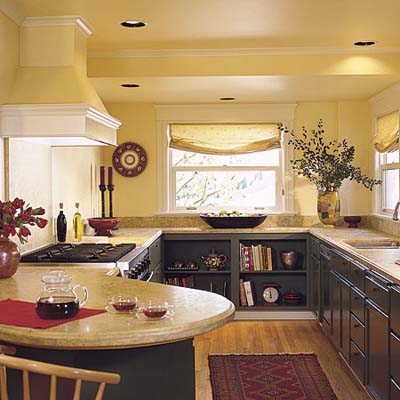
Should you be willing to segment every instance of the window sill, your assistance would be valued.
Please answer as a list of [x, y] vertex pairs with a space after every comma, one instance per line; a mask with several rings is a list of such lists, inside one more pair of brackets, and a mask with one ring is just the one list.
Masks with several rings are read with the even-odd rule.
[[367, 215], [378, 218], [386, 221], [399, 222], [399, 221], [394, 221], [391, 214], [384, 214], [372, 213]]

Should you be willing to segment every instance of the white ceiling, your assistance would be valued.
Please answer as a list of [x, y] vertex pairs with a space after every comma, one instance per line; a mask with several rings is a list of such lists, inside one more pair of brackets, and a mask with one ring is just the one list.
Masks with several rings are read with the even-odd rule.
[[[395, 47], [400, 47], [400, 31], [398, 27], [400, 0], [218, 0], [114, 0], [12, 0], [18, 7], [22, 16], [82, 15], [96, 33], [88, 39], [89, 52], [108, 52], [109, 57], [120, 58], [116, 51], [153, 51], [179, 49], [184, 52], [196, 49], [210, 49], [217, 52], [232, 49], [289, 48], [301, 52], [306, 48], [315, 48], [316, 64], [327, 56], [329, 49], [352, 51], [352, 42], [359, 40], [375, 40], [378, 44], [371, 50], [383, 52], [390, 47], [391, 54], [398, 51]], [[376, 75], [350, 74], [334, 75], [327, 71], [316, 74], [257, 74], [222, 76], [210, 73], [205, 76], [183, 76], [174, 69], [163, 75], [145, 75], [125, 74], [122, 79], [108, 73], [92, 75], [89, 67], [89, 77], [105, 102], [140, 101], [156, 103], [194, 103], [215, 102], [220, 97], [236, 97], [238, 102], [279, 102], [365, 99], [400, 80], [400, 68], [396, 71], [382, 68]], [[120, 27], [119, 22], [126, 19], [144, 20], [150, 24], [141, 29], [128, 29]], [[121, 89], [118, 85], [123, 82], [141, 83], [141, 87], [137, 89]], [[159, 63], [166, 62], [160, 57]], [[198, 62], [203, 62], [199, 55]]]

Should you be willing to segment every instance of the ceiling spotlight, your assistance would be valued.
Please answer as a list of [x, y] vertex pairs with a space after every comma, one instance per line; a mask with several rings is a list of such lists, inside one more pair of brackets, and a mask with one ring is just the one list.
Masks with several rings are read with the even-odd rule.
[[219, 99], [219, 100], [224, 101], [232, 101], [236, 99], [233, 97], [222, 97], [220, 98]]
[[130, 20], [128, 20], [120, 23], [121, 26], [129, 28], [139, 28], [147, 26], [147, 24], [146, 22]]
[[352, 43], [356, 46], [371, 46], [376, 44], [376, 42], [374, 41], [359, 41]]
[[129, 83], [125, 83], [120, 85], [122, 86], [120, 87], [129, 88], [137, 88], [141, 86], [138, 84]]

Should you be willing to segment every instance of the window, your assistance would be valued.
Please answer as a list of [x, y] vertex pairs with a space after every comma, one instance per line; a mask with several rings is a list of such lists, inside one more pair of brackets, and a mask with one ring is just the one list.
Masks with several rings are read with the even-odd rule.
[[241, 155], [213, 155], [170, 149], [171, 170], [170, 193], [172, 208], [178, 210], [194, 210], [205, 211], [226, 209], [235, 210], [271, 210], [278, 211], [281, 207], [281, 149], [276, 149]]
[[398, 140], [399, 136], [399, 112], [396, 111], [391, 113], [383, 115], [377, 118], [376, 129], [376, 134], [374, 138], [374, 143], [376, 151], [377, 171], [378, 179], [382, 179], [382, 184], [379, 190], [376, 209], [378, 213], [387, 214], [391, 214], [400, 198], [400, 165], [399, 144]]
[[[193, 214], [220, 210], [248, 212], [293, 213], [293, 177], [289, 162], [291, 149], [287, 146], [288, 136], [277, 131], [277, 122], [281, 122], [291, 131], [293, 127], [295, 104], [239, 104], [235, 105], [156, 105], [158, 132], [159, 213]], [[251, 129], [250, 142], [237, 132], [238, 125], [247, 125], [245, 129]], [[258, 137], [257, 129], [262, 125], [273, 126], [274, 134], [269, 129], [269, 134], [263, 137]], [[215, 129], [220, 133], [210, 141], [203, 132], [206, 125], [209, 133]], [[201, 127], [200, 132], [190, 129], [190, 134], [184, 133], [188, 125]], [[236, 128], [227, 136], [221, 135], [221, 124], [225, 129]]]

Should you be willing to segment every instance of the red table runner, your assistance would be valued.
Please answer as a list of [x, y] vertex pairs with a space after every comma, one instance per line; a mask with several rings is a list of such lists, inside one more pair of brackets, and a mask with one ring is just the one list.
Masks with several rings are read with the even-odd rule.
[[0, 324], [32, 328], [39, 328], [43, 329], [57, 326], [62, 324], [96, 315], [105, 312], [104, 310], [81, 308], [76, 316], [67, 319], [49, 320], [42, 319], [37, 316], [35, 309], [35, 304], [30, 302], [7, 299], [0, 301]]

